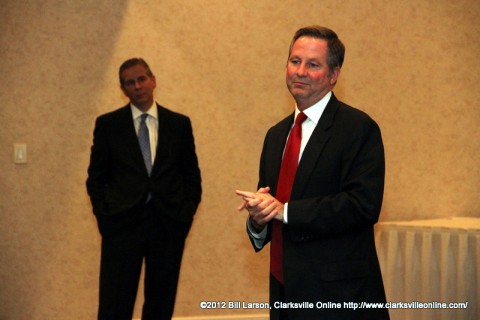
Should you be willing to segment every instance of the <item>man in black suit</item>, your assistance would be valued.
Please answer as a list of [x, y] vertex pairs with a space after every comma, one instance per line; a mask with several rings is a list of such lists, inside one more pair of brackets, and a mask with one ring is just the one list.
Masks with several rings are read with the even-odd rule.
[[155, 77], [144, 59], [134, 58], [123, 62], [119, 71], [121, 88], [130, 101], [128, 105], [98, 117], [96, 121], [86, 184], [102, 238], [100, 278], [100, 292], [98, 320], [131, 320], [143, 261], [145, 261], [144, 300], [142, 319], [171, 319], [173, 313], [180, 267], [185, 241], [201, 198], [201, 176], [196, 155], [191, 123], [188, 117], [171, 111], [154, 102]]
[[[287, 86], [296, 103], [295, 112], [271, 128], [266, 135], [260, 162], [259, 188], [256, 192], [236, 191], [244, 200], [239, 210], [248, 209], [247, 230], [254, 248], [258, 251], [271, 241], [271, 266], [270, 287], [271, 319], [339, 319], [343, 320], [354, 319], [389, 319], [388, 310], [384, 308], [360, 308], [361, 303], [384, 303], [386, 299], [374, 239], [374, 224], [378, 221], [383, 197], [385, 164], [383, 144], [379, 127], [368, 115], [339, 101], [331, 91], [339, 76], [344, 57], [344, 46], [332, 30], [317, 25], [298, 30], [292, 39], [286, 70]], [[286, 144], [287, 138], [294, 140], [294, 119], [298, 114], [307, 119], [298, 125], [300, 131], [294, 168], [284, 171], [291, 148]], [[285, 183], [288, 170], [293, 170], [291, 183]]]

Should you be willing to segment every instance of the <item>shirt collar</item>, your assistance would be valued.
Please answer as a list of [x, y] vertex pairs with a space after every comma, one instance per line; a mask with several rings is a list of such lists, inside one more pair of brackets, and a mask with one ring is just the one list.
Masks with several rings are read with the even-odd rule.
[[[332, 91], [329, 91], [323, 98], [313, 105], [304, 110], [303, 112], [308, 118], [310, 120], [315, 123], [315, 125], [319, 122], [320, 118], [324, 111], [332, 95]], [[296, 105], [295, 110], [295, 118], [301, 112]]]
[[[156, 119], [158, 118], [158, 111], [156, 106], [156, 102], [154, 101], [152, 105], [148, 110], [146, 113]], [[137, 108], [137, 107], [130, 103], [131, 111], [132, 111], [133, 119], [137, 119], [139, 117], [144, 113]]]

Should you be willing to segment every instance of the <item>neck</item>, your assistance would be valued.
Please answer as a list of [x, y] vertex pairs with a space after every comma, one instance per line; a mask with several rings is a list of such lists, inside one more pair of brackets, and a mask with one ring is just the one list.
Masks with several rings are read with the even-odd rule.
[[138, 109], [144, 113], [148, 111], [152, 106], [153, 105], [153, 101], [150, 103], [146, 104], [136, 105], [132, 103], [132, 105], [133, 105]]

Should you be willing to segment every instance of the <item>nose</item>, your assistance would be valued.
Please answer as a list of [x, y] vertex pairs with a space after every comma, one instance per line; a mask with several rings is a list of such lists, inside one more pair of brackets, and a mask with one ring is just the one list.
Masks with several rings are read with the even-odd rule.
[[134, 84], [134, 88], [137, 89], [139, 89], [141, 86], [141, 82], [137, 80], [135, 80]]
[[302, 77], [307, 75], [307, 69], [305, 64], [304, 63], [300, 63], [302, 64], [299, 64], [297, 68], [296, 73], [298, 76], [302, 76]]

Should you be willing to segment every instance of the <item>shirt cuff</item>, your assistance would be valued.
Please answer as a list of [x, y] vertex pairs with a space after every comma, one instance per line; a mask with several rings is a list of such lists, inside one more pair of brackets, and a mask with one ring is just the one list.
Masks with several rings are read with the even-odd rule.
[[250, 220], [250, 219], [247, 218], [247, 229], [250, 236], [251, 237], [256, 248], [260, 249], [263, 247], [266, 238], [268, 225], [259, 233], [255, 231]]
[[284, 220], [283, 222], [284, 224], [288, 224], [288, 203], [285, 203], [284, 205], [283, 220]]

